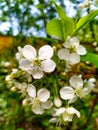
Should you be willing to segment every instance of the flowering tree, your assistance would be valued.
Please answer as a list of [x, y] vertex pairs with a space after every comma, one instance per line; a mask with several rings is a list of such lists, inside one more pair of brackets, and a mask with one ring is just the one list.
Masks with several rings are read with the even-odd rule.
[[[58, 19], [53, 19], [48, 22], [46, 28], [47, 34], [58, 40], [58, 44], [53, 45], [55, 46], [49, 45], [44, 45], [38, 49], [37, 50], [31, 45], [26, 45], [23, 47], [18, 46], [18, 51], [16, 54], [16, 58], [18, 62], [18, 68], [13, 69], [11, 74], [7, 75], [5, 79], [11, 91], [18, 92], [22, 96], [23, 100], [22, 101], [22, 105], [25, 107], [30, 107], [31, 112], [32, 110], [32, 115], [34, 114], [38, 116], [47, 114], [48, 113], [50, 118], [48, 123], [54, 123], [58, 126], [63, 126], [66, 124], [67, 127], [67, 123], [72, 122], [75, 118], [77, 121], [76, 115], [79, 119], [81, 117], [80, 108], [76, 105], [80, 99], [82, 103], [86, 103], [84, 101], [94, 88], [96, 79], [95, 79], [94, 75], [86, 79], [83, 73], [80, 69], [78, 73], [72, 73], [73, 69], [77, 69], [73, 67], [83, 62], [88, 61], [94, 63], [95, 66], [98, 66], [98, 63], [96, 63], [98, 57], [97, 55], [90, 52], [88, 54], [87, 48], [80, 44], [79, 39], [80, 38], [76, 36], [79, 30], [86, 24], [93, 20], [98, 14], [98, 10], [93, 11], [79, 20], [76, 24], [73, 19], [67, 16], [63, 9], [55, 3], [54, 3], [58, 13], [59, 17]], [[91, 56], [95, 57], [92, 61]]]

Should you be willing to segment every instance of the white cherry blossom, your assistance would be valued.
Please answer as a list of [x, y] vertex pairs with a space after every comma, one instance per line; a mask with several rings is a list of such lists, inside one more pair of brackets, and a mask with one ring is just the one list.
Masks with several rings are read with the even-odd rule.
[[69, 107], [65, 108], [66, 107], [62, 107], [57, 109], [55, 108], [53, 109], [52, 114], [53, 118], [49, 120], [51, 121], [49, 122], [54, 122], [52, 123], [57, 122], [59, 124], [62, 122], [66, 122], [67, 121], [71, 122], [73, 118], [74, 115], [77, 115], [78, 119], [80, 116], [80, 112], [73, 107]]
[[85, 86], [83, 90], [85, 94], [86, 95], [90, 93], [93, 89], [95, 87], [95, 83], [96, 79], [94, 78], [89, 78], [91, 79], [87, 80], [85, 78], [84, 83]]
[[69, 86], [62, 87], [60, 90], [60, 94], [61, 98], [65, 100], [69, 100], [69, 103], [72, 103], [76, 101], [77, 99], [77, 97], [84, 98], [88, 93], [89, 95], [90, 90], [91, 92], [91, 87], [95, 86], [94, 85], [94, 83], [90, 81], [88, 81], [86, 82], [86, 86], [84, 86], [84, 82], [81, 77], [77, 76], [72, 76], [69, 81]]
[[63, 60], [65, 60], [68, 64], [72, 65], [73, 64], [79, 63], [80, 61], [80, 55], [85, 55], [86, 54], [86, 50], [83, 46], [79, 44], [79, 41], [77, 37], [72, 37], [74, 38], [68, 37], [65, 43], [63, 44], [64, 48], [60, 49], [58, 52], [58, 57]]
[[31, 98], [32, 110], [35, 114], [43, 114], [44, 113], [44, 109], [50, 109], [51, 108], [53, 104], [51, 100], [47, 100], [50, 98], [50, 93], [48, 89], [44, 88], [39, 89], [37, 93], [36, 90], [35, 86], [34, 86], [31, 84], [29, 84], [27, 90], [27, 92], [30, 98]]
[[[20, 51], [16, 56], [19, 61], [19, 67], [23, 70], [25, 70], [30, 74], [36, 79], [39, 79], [43, 77], [44, 73], [45, 72], [49, 73], [54, 71], [54, 70], [56, 66], [55, 62], [52, 60], [51, 59], [53, 55], [53, 48], [51, 46], [47, 45], [45, 45], [39, 49], [38, 54], [37, 53], [37, 52], [34, 47], [31, 46], [31, 45], [28, 45], [24, 46], [21, 50], [21, 48], [19, 49]], [[20, 56], [20, 60], [19, 58]]]

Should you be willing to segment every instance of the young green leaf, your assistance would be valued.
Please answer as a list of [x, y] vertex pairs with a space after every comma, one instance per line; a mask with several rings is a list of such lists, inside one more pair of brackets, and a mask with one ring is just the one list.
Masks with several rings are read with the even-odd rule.
[[67, 17], [65, 12], [60, 6], [55, 3], [54, 3], [58, 13], [59, 17], [59, 18], [63, 18], [63, 19]]
[[[55, 3], [54, 3], [58, 13], [60, 19], [66, 22], [63, 23], [67, 23], [68, 29], [71, 28], [71, 29], [70, 33], [67, 34], [72, 34], [73, 31], [75, 27], [75, 23], [73, 19], [67, 16], [65, 12], [62, 7], [58, 5]], [[66, 28], [64, 29], [67, 30]], [[65, 27], [67, 26], [63, 26]]]
[[50, 35], [58, 37], [60, 40], [65, 41], [68, 35], [69, 36], [70, 35], [71, 36], [73, 31], [75, 27], [75, 23], [74, 23], [73, 19], [67, 16], [66, 15], [66, 14], [62, 8], [58, 5], [55, 3], [54, 3], [56, 7], [59, 17], [59, 19], [54, 19], [49, 22], [48, 23], [46, 27], [46, 32]]
[[65, 41], [68, 35], [69, 36], [70, 35], [71, 37], [72, 31], [74, 28], [74, 24], [69, 20], [71, 19], [67, 18], [65, 19], [54, 19], [50, 20], [47, 24], [46, 29], [47, 34], [52, 35], [50, 36], [54, 36], [58, 38], [63, 41]]
[[98, 55], [96, 54], [95, 54], [88, 52], [86, 55], [82, 56], [81, 55], [81, 60], [84, 61], [88, 61], [92, 63], [98, 68]]
[[50, 20], [47, 24], [46, 29], [47, 34], [49, 34], [49, 35], [58, 37], [60, 40], [64, 40], [63, 32], [62, 28], [62, 24], [60, 20], [56, 19], [54, 19]]
[[93, 11], [89, 14], [85, 16], [78, 21], [76, 25], [76, 29], [73, 31], [73, 35], [77, 35], [75, 34], [85, 25], [93, 20], [98, 14], [98, 10], [94, 10], [96, 11]]

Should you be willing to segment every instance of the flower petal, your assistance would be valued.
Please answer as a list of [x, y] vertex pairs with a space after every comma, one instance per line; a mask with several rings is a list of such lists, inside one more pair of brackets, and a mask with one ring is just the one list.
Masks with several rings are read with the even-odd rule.
[[29, 96], [34, 98], [35, 96], [36, 98], [36, 89], [34, 85], [30, 84], [29, 83], [27, 90], [27, 92]]
[[58, 55], [59, 58], [63, 60], [68, 60], [69, 55], [70, 55], [68, 50], [63, 48], [59, 50], [57, 55]]
[[62, 107], [58, 109], [57, 110], [55, 115], [58, 116], [65, 112], [66, 110], [66, 108]]
[[31, 73], [34, 78], [34, 79], [38, 79], [42, 78], [44, 74], [42, 70], [38, 67], [34, 67]]
[[41, 103], [43, 108], [46, 109], [50, 109], [51, 108], [53, 104], [51, 100], [47, 100], [49, 101], [43, 102]]
[[56, 116], [56, 114], [57, 108], [52, 108], [51, 111], [50, 111], [52, 116]]
[[70, 114], [76, 114], [79, 118], [80, 116], [80, 112], [75, 109], [76, 108], [70, 107], [66, 109], [66, 112]]
[[49, 73], [49, 72], [53, 72], [56, 66], [56, 63], [50, 59], [46, 60], [45, 60], [41, 62], [41, 67], [43, 71]]
[[71, 55], [70, 53], [69, 60], [69, 64], [72, 64], [70, 65], [76, 64], [80, 62], [80, 56], [76, 53], [72, 53]]
[[44, 113], [44, 109], [43, 108], [39, 103], [36, 107], [32, 108], [32, 111], [36, 114], [43, 114]]
[[50, 97], [50, 93], [48, 89], [44, 88], [42, 88], [38, 91], [37, 95], [38, 99], [42, 102], [46, 102], [49, 98]]
[[37, 54], [36, 55], [36, 51], [35, 48], [30, 45], [25, 45], [22, 50], [22, 53], [25, 58], [31, 61], [35, 58]]
[[85, 55], [87, 52], [85, 48], [86, 47], [84, 47], [81, 45], [80, 44], [76, 51], [79, 55]]
[[58, 118], [51, 118], [49, 121], [50, 123], [54, 123], [58, 122]]
[[68, 37], [65, 43], [63, 44], [65, 48], [70, 48], [71, 46], [75, 46], [75, 48], [78, 48], [79, 44], [79, 39], [76, 37], [71, 37], [73, 38], [69, 37]]
[[60, 94], [61, 98], [66, 100], [71, 99], [74, 97], [74, 92], [73, 88], [72, 88], [68, 86], [64, 87], [60, 89]]
[[39, 54], [39, 58], [43, 60], [44, 59], [50, 59], [53, 55], [53, 48], [52, 47], [48, 45], [44, 45], [44, 46], [40, 48], [38, 54]]
[[18, 52], [16, 54], [16, 59], [19, 60], [23, 58], [22, 51], [22, 49], [19, 45], [18, 50]]
[[69, 81], [71, 86], [76, 89], [81, 89], [83, 86], [83, 81], [80, 77], [76, 76], [72, 76]]
[[33, 66], [30, 61], [29, 61], [25, 59], [21, 59], [19, 62], [19, 68], [23, 69], [24, 70], [30, 70], [31, 66]]
[[69, 35], [63, 45], [65, 48], [69, 48], [70, 47], [70, 43], [71, 37]]
[[75, 94], [74, 97], [68, 101], [68, 104], [71, 104], [75, 102], [78, 98], [77, 94], [76, 96]]

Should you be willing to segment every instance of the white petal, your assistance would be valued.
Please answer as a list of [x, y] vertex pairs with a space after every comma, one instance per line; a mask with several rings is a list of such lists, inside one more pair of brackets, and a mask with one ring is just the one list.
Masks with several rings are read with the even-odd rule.
[[63, 48], [64, 49], [60, 49], [58, 52], [58, 54], [57, 54], [60, 59], [64, 60], [68, 60], [69, 56], [70, 55], [68, 50]]
[[31, 61], [35, 58], [37, 54], [36, 55], [36, 51], [35, 48], [30, 45], [25, 45], [22, 50], [22, 53], [25, 58]]
[[70, 44], [71, 37], [69, 35], [63, 45], [65, 48], [69, 48], [71, 43]]
[[18, 52], [16, 54], [16, 59], [19, 60], [22, 58], [23, 58], [22, 51], [22, 49], [19, 45], [18, 50]]
[[41, 103], [43, 108], [46, 109], [50, 109], [51, 108], [53, 104], [51, 100], [47, 100], [49, 101], [43, 102]]
[[51, 118], [49, 121], [50, 123], [54, 123], [58, 122], [58, 118]]
[[73, 39], [72, 37], [70, 43], [71, 41], [71, 45], [75, 46], [75, 48], [78, 48], [79, 44], [79, 39], [77, 37], [73, 37]]
[[80, 57], [77, 53], [73, 53], [71, 54], [70, 54], [69, 58], [69, 62], [71, 65], [76, 64], [80, 62]]
[[6, 81], [8, 81], [12, 80], [11, 75], [7, 75], [5, 78]]
[[32, 67], [30, 66], [33, 66], [31, 62], [25, 59], [21, 59], [19, 62], [19, 67], [24, 70], [28, 70]]
[[52, 108], [51, 112], [50, 110], [52, 116], [56, 116], [56, 114], [57, 108]]
[[44, 59], [50, 59], [53, 55], [53, 48], [52, 47], [48, 45], [44, 45], [44, 46], [40, 48], [38, 54], [39, 54], [39, 58], [43, 60]]
[[37, 106], [32, 109], [32, 111], [36, 114], [43, 114], [44, 110], [42, 106], [39, 104]]
[[75, 94], [74, 97], [68, 101], [68, 104], [71, 104], [75, 102], [78, 98], [77, 94], [76, 96]]
[[21, 60], [23, 57], [23, 55], [18, 52], [19, 53], [15, 53], [17, 54], [15, 55], [17, 60]]
[[61, 98], [67, 100], [68, 99], [72, 99], [74, 96], [74, 92], [73, 88], [72, 88], [68, 86], [64, 87], [60, 89], [60, 94]]
[[56, 63], [50, 59], [46, 60], [45, 60], [41, 62], [41, 67], [43, 71], [49, 73], [49, 72], [53, 72], [56, 66]]
[[87, 81], [90, 82], [94, 83], [96, 80], [95, 78], [91, 78]]
[[79, 44], [79, 39], [76, 37], [70, 38], [72, 37], [68, 37], [65, 43], [63, 44], [65, 48], [70, 48], [71, 46], [75, 46], [75, 48], [78, 48]]
[[42, 102], [46, 102], [49, 98], [50, 97], [50, 93], [48, 89], [44, 88], [42, 88], [38, 91], [37, 95], [38, 99]]
[[69, 81], [71, 86], [76, 89], [81, 89], [83, 86], [83, 81], [80, 77], [76, 76], [72, 76]]
[[85, 48], [86, 47], [84, 47], [81, 45], [80, 44], [76, 51], [79, 55], [85, 55], [87, 52]]
[[88, 95], [91, 91], [92, 90], [88, 87], [86, 87], [82, 89], [82, 97], [80, 98], [83, 98]]
[[75, 109], [76, 108], [70, 107], [66, 109], [66, 112], [70, 114], [76, 114], [79, 118], [80, 116], [80, 112]]
[[76, 112], [75, 112], [78, 118], [81, 116], [80, 112], [76, 110]]
[[34, 79], [38, 79], [42, 78], [44, 74], [42, 70], [38, 67], [34, 67], [31, 73], [34, 78]]
[[63, 107], [58, 109], [57, 108], [56, 115], [57, 116], [58, 116], [65, 112], [66, 110], [67, 109]]
[[30, 84], [29, 83], [27, 90], [27, 92], [29, 96], [34, 98], [35, 96], [36, 98], [36, 89], [34, 85]]

